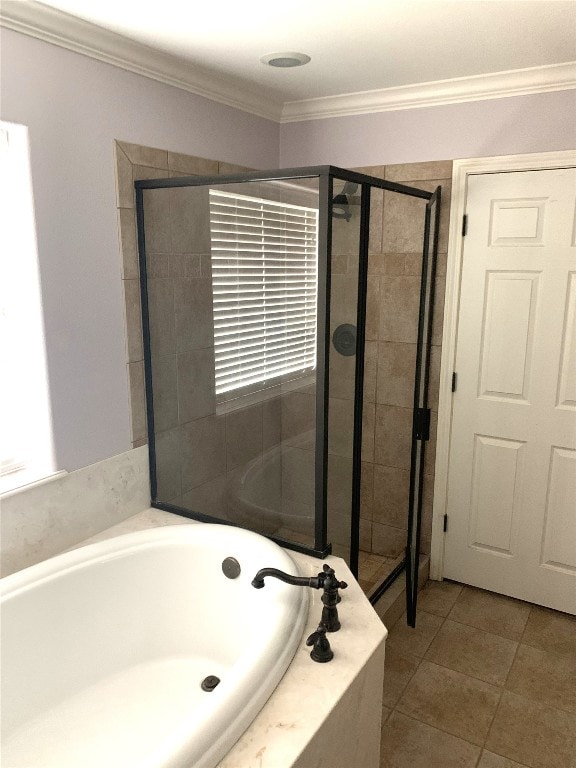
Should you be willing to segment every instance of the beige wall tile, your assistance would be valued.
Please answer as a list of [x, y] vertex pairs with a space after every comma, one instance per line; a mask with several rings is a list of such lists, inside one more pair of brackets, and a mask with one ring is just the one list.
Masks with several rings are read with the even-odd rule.
[[374, 177], [383, 180], [385, 177], [385, 166], [381, 165], [371, 165], [367, 166], [356, 167], [350, 170], [356, 171], [355, 172]]
[[495, 685], [504, 685], [518, 647], [517, 642], [468, 626], [447, 620], [443, 625], [433, 641], [425, 656], [427, 660], [451, 669]]
[[126, 328], [127, 362], [135, 362], [143, 359], [142, 324], [141, 315], [140, 292], [139, 280], [123, 280]]
[[412, 424], [412, 410], [389, 405], [376, 405], [375, 443], [375, 460], [377, 464], [405, 469], [410, 469], [410, 459]]
[[282, 419], [282, 407], [281, 398], [278, 397], [263, 401], [262, 405], [263, 419], [263, 449], [266, 450], [271, 447], [280, 443], [281, 439]]
[[382, 252], [383, 222], [384, 190], [373, 187], [371, 190], [370, 213], [369, 244], [369, 253], [378, 254]]
[[449, 619], [471, 626], [514, 640], [520, 640], [526, 624], [530, 610], [529, 604], [497, 594], [466, 586], [462, 591], [449, 615]]
[[175, 332], [176, 336], [176, 348], [179, 353], [194, 349], [214, 347], [213, 320], [212, 287], [211, 279], [206, 278], [197, 279], [182, 279], [174, 281]]
[[222, 162], [218, 162], [218, 175], [232, 175], [251, 171], [255, 169], [230, 163]]
[[170, 206], [170, 220], [172, 235], [172, 249], [174, 253], [199, 254], [209, 254], [211, 249], [209, 200], [208, 189], [203, 187], [183, 187], [168, 190]]
[[367, 552], [371, 552], [372, 525], [371, 521], [361, 518], [359, 525], [359, 547], [361, 551]]
[[330, 312], [331, 310], [330, 324], [332, 333], [337, 326], [343, 323], [350, 323], [355, 325], [357, 320], [357, 281], [350, 279], [350, 275], [341, 275], [337, 274], [332, 276], [331, 287]]
[[172, 249], [170, 222], [170, 189], [147, 189], [143, 191], [144, 223], [146, 251], [152, 253], [170, 253]]
[[152, 383], [154, 407], [154, 427], [157, 432], [164, 431], [178, 426], [178, 401], [176, 357], [173, 355], [165, 358], [154, 359], [152, 366]]
[[350, 399], [342, 399], [334, 397], [329, 397], [329, 404], [328, 453], [345, 457], [352, 458], [353, 448], [354, 424], [354, 401]]
[[136, 165], [149, 166], [156, 168], [168, 170], [168, 151], [120, 141], [116, 143], [124, 152], [132, 164]]
[[375, 415], [376, 411], [374, 403], [365, 403], [363, 410], [362, 448], [362, 460], [365, 462], [373, 462], [375, 453]]
[[421, 198], [404, 195], [392, 192], [386, 191], [384, 197], [384, 206], [382, 252], [387, 253], [414, 253], [422, 250], [425, 218], [426, 201]]
[[487, 735], [500, 699], [500, 689], [484, 682], [423, 660], [405, 690], [397, 706], [398, 711], [473, 743], [482, 746]]
[[348, 265], [349, 257], [346, 255], [332, 255], [331, 262], [331, 272], [333, 275], [338, 274], [348, 274]]
[[177, 399], [179, 424], [182, 424], [200, 418], [215, 414], [216, 410], [214, 349], [208, 346], [208, 348], [193, 350], [177, 354]]
[[146, 264], [147, 280], [171, 277], [171, 272], [170, 265], [172, 257], [167, 253], [155, 253], [147, 252], [146, 257]]
[[524, 645], [520, 645], [506, 684], [507, 689], [551, 707], [555, 707], [576, 714], [576, 658], [554, 654]]
[[373, 517], [374, 491], [374, 472], [375, 464], [368, 462], [362, 462], [361, 469], [361, 482], [360, 515], [361, 519], [372, 521]]
[[176, 278], [198, 278], [202, 276], [210, 276], [203, 273], [202, 269], [204, 256], [199, 254], [173, 254], [170, 258], [170, 276]]
[[228, 520], [227, 507], [227, 493], [228, 485], [226, 475], [221, 475], [183, 494], [182, 503], [184, 507], [193, 511], [213, 516], [221, 519]]
[[360, 205], [351, 205], [349, 209], [353, 217], [349, 220], [342, 218], [333, 218], [332, 225], [332, 254], [337, 255], [358, 255], [360, 238]]
[[375, 464], [374, 469], [374, 492], [373, 521], [406, 530], [407, 528], [410, 472], [407, 470]]
[[169, 170], [174, 171], [183, 172], [189, 175], [211, 176], [218, 175], [218, 161], [172, 152], [167, 152], [167, 161]]
[[157, 499], [161, 501], [167, 501], [181, 495], [180, 457], [181, 453], [180, 433], [178, 428], [155, 434], [155, 449], [157, 484]]
[[398, 528], [378, 523], [373, 521], [372, 526], [372, 553], [388, 557], [396, 557], [405, 551], [406, 544], [406, 531]]
[[413, 276], [382, 276], [380, 280], [380, 314], [379, 337], [380, 341], [388, 341], [413, 343], [417, 342], [420, 289], [420, 278]]
[[282, 498], [310, 505], [314, 504], [315, 494], [315, 474], [314, 455], [312, 451], [288, 446], [282, 446]]
[[413, 402], [416, 359], [416, 344], [389, 342], [379, 342], [378, 347], [378, 373], [376, 395], [376, 402], [382, 404], [393, 405], [411, 409]]
[[225, 422], [223, 417], [210, 416], [189, 423], [180, 427], [181, 445], [182, 491], [185, 492], [214, 478], [225, 473], [226, 457], [225, 432]]
[[138, 362], [128, 363], [128, 373], [130, 392], [132, 441], [144, 439], [147, 437], [147, 427], [146, 404], [144, 377], [144, 364], [142, 360]]
[[381, 755], [381, 768], [475, 768], [480, 751], [479, 747], [394, 711], [388, 718], [382, 730]]
[[378, 345], [376, 341], [365, 341], [365, 347], [364, 370], [364, 403], [374, 403], [376, 395], [377, 369]]
[[442, 343], [443, 325], [445, 296], [445, 290], [446, 278], [441, 276], [436, 279], [434, 306], [433, 311], [432, 344], [437, 345], [441, 345]]
[[135, 197], [133, 183], [132, 164], [123, 150], [119, 147], [117, 141], [115, 144], [117, 207], [122, 208], [129, 208], [133, 209], [135, 206]]
[[366, 315], [365, 338], [368, 341], [375, 341], [378, 339], [380, 324], [381, 308], [380, 281], [379, 277], [373, 275], [368, 277], [366, 300]]
[[330, 396], [336, 398], [341, 398], [354, 399], [355, 389], [355, 379], [356, 355], [343, 355], [338, 353], [332, 344], [330, 352], [330, 361], [329, 365], [330, 369]]
[[174, 355], [176, 349], [175, 338], [174, 293], [172, 279], [151, 279], [147, 282], [150, 340], [152, 359]]
[[145, 180], [167, 178], [168, 174], [166, 169], [162, 169], [141, 165], [133, 165], [133, 175], [134, 181], [141, 180]]
[[522, 641], [523, 643], [549, 652], [576, 658], [576, 617], [535, 606], [531, 610]]
[[313, 393], [295, 391], [284, 395], [281, 397], [282, 413], [282, 440], [286, 440], [309, 432], [315, 430], [315, 418], [316, 414], [315, 397]]
[[135, 214], [133, 209], [118, 208], [118, 222], [120, 241], [119, 243], [121, 252], [122, 262], [122, 279], [139, 279], [139, 270], [137, 240]]
[[244, 465], [254, 458], [262, 454], [263, 446], [263, 420], [261, 403], [253, 406], [232, 411], [226, 415], [226, 467], [228, 471], [240, 465]]
[[512, 693], [504, 691], [485, 746], [489, 750], [532, 768], [572, 768], [576, 751], [576, 719], [574, 715], [551, 708]]
[[447, 160], [445, 161], [430, 161], [417, 163], [399, 164], [393, 164], [385, 166], [385, 179], [389, 181], [399, 182], [442, 179], [444, 180], [451, 179], [453, 160]]
[[428, 397], [429, 406], [433, 412], [438, 412], [440, 378], [441, 358], [441, 347], [436, 346], [432, 346], [431, 350], [430, 365], [430, 373]]
[[416, 253], [410, 253], [405, 255], [404, 274], [416, 276], [421, 277], [423, 256], [421, 251]]

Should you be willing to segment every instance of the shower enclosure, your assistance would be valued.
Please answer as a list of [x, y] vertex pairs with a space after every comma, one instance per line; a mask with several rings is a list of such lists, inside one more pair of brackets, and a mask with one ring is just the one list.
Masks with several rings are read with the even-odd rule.
[[427, 395], [440, 191], [430, 192], [329, 166], [215, 177], [183, 177], [137, 181], [136, 187], [152, 504], [156, 507], [203, 521], [237, 525], [260, 532], [286, 547], [321, 557], [331, 552], [345, 558], [355, 575], [359, 569], [365, 326], [370, 237], [376, 225], [375, 195], [406, 195], [421, 201], [422, 240], [422, 273], [412, 422], [409, 504], [398, 513], [407, 517], [406, 553], [371, 593], [372, 601], [406, 568], [408, 620], [415, 621], [425, 442], [430, 428]]

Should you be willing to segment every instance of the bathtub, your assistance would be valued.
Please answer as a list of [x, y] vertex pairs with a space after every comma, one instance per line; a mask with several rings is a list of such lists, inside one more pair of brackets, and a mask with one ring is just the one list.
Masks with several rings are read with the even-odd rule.
[[[308, 611], [308, 591], [268, 578], [265, 589], [256, 590], [249, 583], [258, 569], [269, 565], [295, 574], [299, 573], [288, 553], [260, 535], [226, 525], [186, 524], [131, 533], [68, 552], [2, 579], [2, 767], [18, 768], [212, 768], [227, 753], [261, 709], [287, 669], [300, 642]], [[222, 562], [228, 556], [238, 559], [242, 572], [234, 580], [223, 575]], [[221, 682], [211, 691], [203, 691], [200, 683], [209, 676], [217, 676]]]

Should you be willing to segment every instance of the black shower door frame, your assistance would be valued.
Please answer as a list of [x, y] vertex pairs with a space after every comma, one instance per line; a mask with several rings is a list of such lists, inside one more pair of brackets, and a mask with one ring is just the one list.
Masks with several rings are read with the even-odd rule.
[[[231, 524], [226, 521], [156, 500], [157, 481], [154, 436], [154, 418], [147, 282], [147, 267], [144, 222], [144, 190], [252, 182], [283, 181], [310, 178], [319, 178], [318, 295], [317, 330], [317, 375], [322, 384], [316, 391], [315, 503], [314, 548], [273, 536], [268, 536], [281, 546], [323, 559], [332, 552], [327, 535], [328, 422], [330, 331], [331, 261], [334, 181], [353, 182], [361, 188], [361, 214], [357, 303], [357, 327], [352, 478], [350, 549], [350, 568], [356, 577], [358, 572], [363, 394], [370, 210], [371, 192], [373, 188], [421, 199], [427, 203], [424, 261], [428, 258], [427, 238], [430, 230], [430, 202], [438, 194], [330, 165], [250, 172], [223, 176], [193, 176], [135, 181], [144, 351], [144, 359], [152, 506], [187, 517], [210, 523]], [[391, 574], [395, 579], [408, 564], [414, 561], [412, 534], [416, 532], [416, 553], [419, 547], [421, 500], [413, 511], [411, 498], [408, 525], [411, 537], [405, 561]], [[411, 472], [411, 489], [423, 481], [416, 473], [422, 473], [423, 465], [417, 466], [413, 457]], [[421, 335], [419, 330], [416, 373], [417, 382], [422, 368]], [[375, 602], [392, 580], [390, 576], [370, 601]], [[413, 422], [413, 445], [417, 429], [418, 413], [415, 408]], [[426, 358], [426, 390], [429, 353]], [[423, 311], [421, 297], [420, 324]]]

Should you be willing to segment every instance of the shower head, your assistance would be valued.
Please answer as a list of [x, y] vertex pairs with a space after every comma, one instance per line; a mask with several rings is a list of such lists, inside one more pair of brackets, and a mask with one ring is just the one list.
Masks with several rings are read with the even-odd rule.
[[350, 197], [355, 194], [359, 184], [352, 182], [346, 182], [342, 190], [339, 194], [335, 195], [332, 201], [332, 214], [334, 218], [344, 218], [347, 222], [352, 218], [352, 214], [349, 209], [351, 204], [349, 198]]

